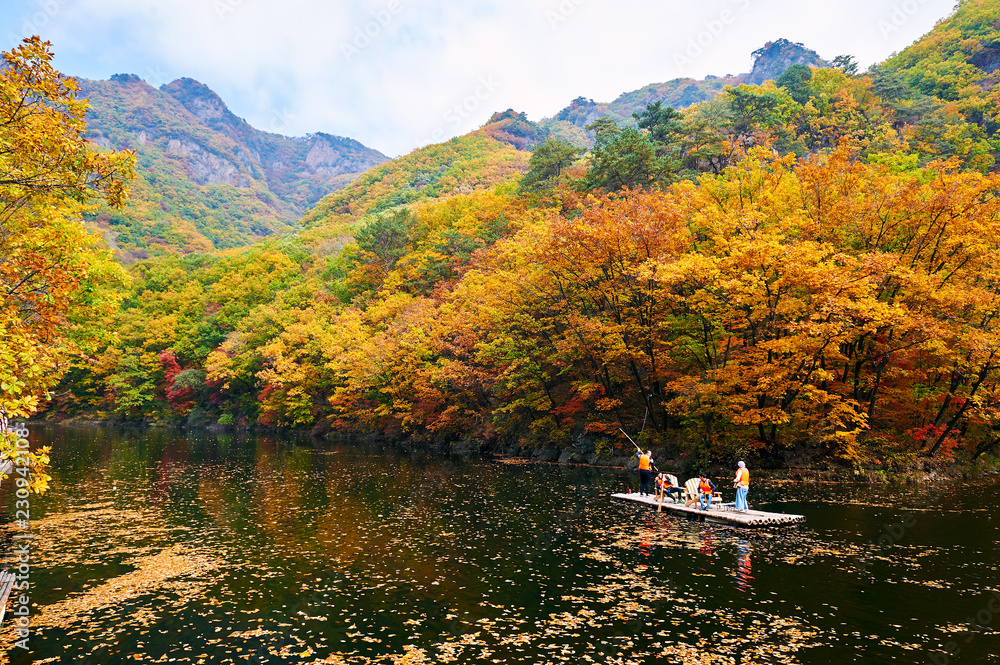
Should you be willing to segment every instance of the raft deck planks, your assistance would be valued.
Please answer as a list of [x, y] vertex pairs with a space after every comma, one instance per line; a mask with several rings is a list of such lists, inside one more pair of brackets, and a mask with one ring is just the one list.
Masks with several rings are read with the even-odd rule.
[[[701, 520], [707, 520], [745, 528], [771, 527], [797, 524], [805, 522], [805, 516], [797, 515], [750, 510], [743, 512], [725, 509], [719, 504], [713, 504], [708, 511], [699, 510], [696, 504], [688, 508], [682, 503], [675, 504], [668, 498], [663, 501], [662, 509], [685, 514], [690, 517]], [[630, 494], [612, 494], [612, 498], [640, 503], [655, 508], [659, 505], [658, 500], [652, 496], [643, 496], [636, 493]]]

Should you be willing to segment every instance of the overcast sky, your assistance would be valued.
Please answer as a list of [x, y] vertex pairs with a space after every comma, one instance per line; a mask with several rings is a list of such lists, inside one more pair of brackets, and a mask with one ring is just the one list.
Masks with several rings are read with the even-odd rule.
[[864, 68], [906, 47], [952, 11], [955, 0], [437, 0], [1, 0], [0, 31], [4, 51], [28, 34], [38, 34], [52, 42], [57, 65], [65, 74], [103, 80], [116, 73], [135, 73], [156, 87], [180, 77], [196, 78], [218, 93], [234, 113], [258, 128], [293, 136], [319, 131], [354, 138], [391, 156], [474, 130], [495, 111], [513, 108], [536, 120], [553, 115], [579, 95], [603, 102], [648, 84], [685, 76], [697, 78], [750, 71], [752, 51], [779, 37], [802, 43], [827, 59], [851, 53]]

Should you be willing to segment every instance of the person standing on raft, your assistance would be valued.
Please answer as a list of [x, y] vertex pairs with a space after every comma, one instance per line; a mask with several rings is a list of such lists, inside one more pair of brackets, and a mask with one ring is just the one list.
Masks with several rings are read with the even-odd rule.
[[653, 466], [653, 460], [651, 454], [651, 450], [647, 450], [645, 453], [637, 452], [636, 455], [639, 459], [640, 491], [640, 495], [647, 494], [653, 494], [650, 487], [651, 481], [651, 470]]
[[748, 488], [749, 488], [750, 475], [744, 461], [739, 461], [734, 480], [734, 486], [736, 489], [736, 497], [734, 510], [744, 512], [748, 510], [747, 501]]

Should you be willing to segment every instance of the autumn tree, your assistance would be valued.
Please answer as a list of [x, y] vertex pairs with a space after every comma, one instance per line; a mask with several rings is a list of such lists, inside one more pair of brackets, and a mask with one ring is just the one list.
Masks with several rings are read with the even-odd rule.
[[[132, 173], [133, 154], [99, 152], [84, 138], [87, 102], [77, 98], [78, 84], [52, 68], [49, 44], [34, 36], [2, 56], [6, 66], [0, 71], [0, 288], [4, 289], [0, 309], [0, 415], [6, 418], [26, 418], [36, 411], [47, 390], [57, 382], [65, 356], [71, 345], [71, 319], [80, 308], [97, 310], [114, 302], [113, 287], [123, 279], [96, 235], [84, 228], [80, 217], [94, 198], [102, 198], [113, 206], [120, 206], [126, 198], [125, 186]], [[33, 459], [36, 465], [32, 488], [44, 492], [48, 478], [44, 472], [44, 450]], [[7, 434], [0, 455], [12, 457], [14, 440]]]

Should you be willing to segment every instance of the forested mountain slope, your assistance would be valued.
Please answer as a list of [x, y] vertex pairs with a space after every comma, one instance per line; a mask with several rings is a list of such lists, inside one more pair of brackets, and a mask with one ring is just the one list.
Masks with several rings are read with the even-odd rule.
[[118, 211], [104, 210], [95, 216], [108, 241], [126, 262], [152, 254], [201, 252], [246, 245], [254, 240], [289, 228], [307, 207], [329, 192], [344, 187], [359, 173], [388, 159], [383, 155], [350, 139], [321, 134], [295, 139], [255, 129], [229, 111], [221, 99], [205, 86], [190, 79], [180, 79], [156, 89], [133, 75], [116, 75], [111, 81], [83, 81], [81, 95], [89, 98], [88, 139], [106, 148], [134, 150], [138, 159], [130, 204]]
[[326, 196], [303, 216], [303, 224], [310, 225], [337, 222], [349, 222], [363, 216], [422, 201], [491, 188], [527, 171], [530, 155], [528, 151], [548, 135], [538, 125], [527, 120], [524, 114], [509, 110], [494, 115], [486, 125], [478, 130], [443, 143], [426, 146], [368, 171], [341, 191]]

